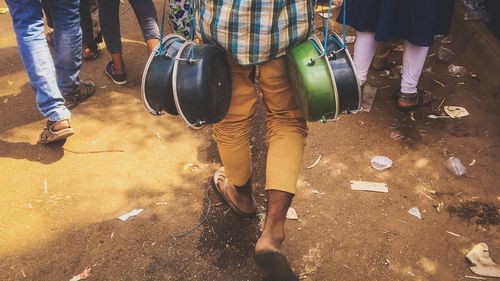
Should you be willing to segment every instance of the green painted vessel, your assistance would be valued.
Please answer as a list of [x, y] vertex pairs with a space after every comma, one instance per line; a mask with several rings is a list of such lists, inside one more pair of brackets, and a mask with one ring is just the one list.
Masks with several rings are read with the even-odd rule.
[[326, 56], [319, 57], [323, 52], [323, 47], [320, 41], [315, 35], [311, 35], [307, 40], [293, 47], [287, 51], [287, 59], [289, 76], [294, 92], [295, 100], [301, 109], [304, 116], [308, 121], [320, 121], [324, 122], [330, 119], [336, 119], [338, 115], [339, 107], [338, 93], [332, 71], [328, 60]]

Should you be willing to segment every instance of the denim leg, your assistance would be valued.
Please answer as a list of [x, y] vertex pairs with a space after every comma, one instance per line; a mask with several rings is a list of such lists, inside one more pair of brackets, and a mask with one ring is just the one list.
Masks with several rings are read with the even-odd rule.
[[160, 36], [157, 21], [157, 16], [155, 8], [152, 0], [129, 0], [130, 3], [135, 13], [143, 34], [145, 41], [152, 39], [159, 39]]
[[79, 75], [82, 59], [82, 34], [80, 25], [79, 0], [46, 0], [53, 17], [55, 44], [55, 64], [58, 84], [63, 96], [72, 94], [78, 91], [80, 82]]
[[119, 14], [119, 10], [120, 0], [98, 0], [99, 16], [99, 20], [103, 37], [104, 37], [105, 43], [108, 50], [111, 54], [121, 53], [122, 47], [120, 29]]
[[43, 115], [51, 121], [57, 121], [70, 118], [71, 114], [64, 105], [64, 100], [58, 87], [54, 65], [48, 46], [45, 39], [42, 7], [40, 1], [34, 0], [6, 0], [13, 22], [14, 29], [20, 54], [32, 86], [36, 94], [36, 99], [38, 108]]

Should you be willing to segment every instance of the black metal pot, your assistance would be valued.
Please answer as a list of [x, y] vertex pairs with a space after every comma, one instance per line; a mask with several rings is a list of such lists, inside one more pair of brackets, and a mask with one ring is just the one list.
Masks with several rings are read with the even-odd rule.
[[174, 60], [180, 48], [187, 39], [175, 34], [170, 34], [164, 38], [162, 43], [163, 49], [160, 54], [160, 44], [157, 45], [155, 49], [151, 54], [144, 69], [141, 86], [142, 99], [145, 107], [148, 112], [156, 116], [162, 115], [166, 112], [172, 115], [179, 115], [174, 101], [172, 83], [172, 77], [175, 60]]
[[215, 45], [207, 44], [197, 44], [191, 41], [187, 41], [181, 47], [176, 58], [173, 73], [173, 86], [174, 98], [177, 110], [188, 126], [195, 129], [200, 128], [205, 124], [212, 124], [221, 121], [227, 113], [231, 100], [231, 74], [229, 65], [226, 54], [223, 49]]
[[339, 102], [340, 112], [348, 111], [346, 112], [358, 111], [361, 109], [362, 95], [356, 74], [353, 62], [347, 48], [342, 49], [343, 46], [341, 38], [337, 34], [333, 33], [328, 35], [327, 50], [328, 58], [333, 74], [339, 97]]

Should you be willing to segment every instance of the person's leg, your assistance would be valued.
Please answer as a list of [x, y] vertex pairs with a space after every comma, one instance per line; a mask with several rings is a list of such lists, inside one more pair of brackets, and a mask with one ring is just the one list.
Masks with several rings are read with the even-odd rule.
[[419, 80], [421, 74], [424, 66], [429, 47], [416, 46], [409, 42], [405, 40], [404, 44], [403, 63], [401, 87], [401, 93], [416, 93]]
[[140, 26], [147, 46], [148, 54], [150, 54], [154, 49], [159, 42], [159, 37], [160, 37], [158, 24], [157, 23], [157, 16], [155, 8], [153, 2], [150, 0], [129, 0], [133, 8]]
[[125, 65], [122, 54], [122, 48], [120, 27], [119, 10], [120, 0], [98, 0], [99, 16], [99, 20], [103, 37], [108, 51], [111, 57], [111, 61], [106, 65], [105, 70], [106, 74], [117, 84], [125, 84], [127, 80]]
[[[401, 92], [400, 97], [398, 101], [398, 106], [403, 108], [416, 106], [419, 102], [418, 98], [418, 93], [417, 88], [420, 76], [422, 72], [425, 62], [429, 47], [421, 46], [417, 46], [405, 40], [404, 46], [403, 61], [402, 77], [401, 84]], [[421, 99], [420, 103], [423, 101]]]
[[[49, 138], [42, 142], [46, 143], [65, 138], [73, 134], [69, 121], [71, 114], [69, 110], [64, 106], [64, 100], [58, 87], [54, 65], [48, 46], [45, 40], [43, 16], [41, 2], [34, 0], [19, 0], [21, 1], [6, 0], [13, 22], [14, 29], [20, 54], [25, 68], [27, 72], [32, 86], [36, 94], [36, 99], [38, 108], [42, 115], [48, 119], [47, 126], [49, 134]], [[57, 134], [57, 138], [53, 137]]]
[[252, 194], [251, 184], [249, 183], [251, 174], [250, 129], [255, 111], [255, 106], [257, 99], [257, 95], [253, 83], [253, 79], [252, 75], [254, 67], [237, 65], [231, 62], [232, 88], [232, 97], [230, 106], [227, 114], [221, 122], [217, 123], [212, 126], [212, 135], [216, 142], [224, 168], [225, 177], [228, 183], [227, 192], [227, 197], [240, 210], [249, 215], [254, 214], [256, 210], [256, 206]]
[[356, 32], [356, 40], [354, 44], [354, 49], [353, 60], [357, 73], [358, 80], [360, 85], [362, 85], [366, 82], [369, 68], [376, 50], [377, 44], [375, 40], [375, 33], [365, 32]]
[[44, 36], [44, 24], [43, 20], [42, 7], [39, 1], [33, 0], [20, 0], [22, 1], [6, 0], [7, 4], [13, 20], [14, 30], [16, 34], [17, 42], [22, 61], [30, 79], [31, 84], [36, 94], [37, 105], [41, 113], [50, 121], [57, 121], [70, 118], [71, 114], [64, 105], [64, 99], [57, 84], [56, 74], [53, 61]]
[[80, 3], [80, 9], [79, 7], [80, 12], [82, 35], [82, 53], [83, 59], [87, 60], [91, 60], [97, 58], [98, 54], [98, 46], [95, 40], [94, 31], [89, 2], [89, 0], [81, 0]]
[[80, 24], [79, 5], [79, 0], [66, 1], [60, 0], [46, 0], [52, 13], [54, 26], [56, 55], [55, 53], [55, 63], [58, 85], [64, 97], [79, 91], [80, 82], [79, 75], [82, 59], [81, 49], [82, 43], [82, 36]]
[[265, 278], [276, 280], [295, 280], [296, 277], [288, 264], [282, 248], [282, 244], [285, 237], [284, 226], [287, 210], [291, 203], [294, 194], [299, 173], [307, 134], [307, 125], [299, 108], [295, 102], [288, 78], [285, 58], [278, 58], [265, 63], [260, 66], [260, 78], [266, 110], [269, 148], [266, 169], [266, 190], [268, 200], [267, 204], [266, 219], [263, 232], [256, 245], [256, 259], [264, 274]]
[[97, 0], [88, 0], [93, 29], [94, 39], [94, 41], [98, 44], [103, 42], [102, 38], [102, 34], [99, 22], [99, 12], [98, 7]]
[[68, 109], [72, 109], [78, 105], [84, 100], [94, 94], [96, 88], [94, 83], [88, 80], [81, 82], [79, 77], [82, 60], [82, 36], [80, 24], [79, 4], [79, 0], [46, 0], [52, 12], [53, 16], [56, 44], [55, 63], [58, 85], [65, 100], [65, 104]]

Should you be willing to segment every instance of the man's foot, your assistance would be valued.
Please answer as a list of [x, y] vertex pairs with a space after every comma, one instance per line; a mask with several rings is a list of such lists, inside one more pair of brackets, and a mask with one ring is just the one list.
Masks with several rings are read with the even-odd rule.
[[89, 61], [97, 59], [100, 55], [100, 50], [98, 46], [94, 47], [90, 47], [85, 45], [83, 45], [82, 50], [82, 56], [83, 60]]
[[279, 251], [267, 250], [262, 250], [255, 253], [255, 258], [256, 262], [262, 273], [264, 281], [298, 281], [299, 279], [297, 275], [293, 271], [287, 258], [285, 254]]
[[249, 218], [255, 216], [257, 209], [256, 203], [252, 193], [252, 187], [249, 181], [245, 186], [240, 187], [236, 187], [228, 181], [224, 172], [224, 167], [222, 167], [216, 171], [214, 175], [214, 182], [216, 189], [222, 198], [235, 213], [240, 216], [245, 218]]
[[70, 124], [69, 119], [63, 119], [65, 120], [53, 121], [47, 121], [47, 126], [43, 129], [39, 139], [39, 143], [46, 144], [62, 140], [67, 138], [74, 134], [73, 129]]
[[111, 61], [110, 61], [106, 64], [105, 69], [106, 74], [112, 79], [112, 80], [115, 84], [122, 85], [126, 83], [127, 83], [127, 75], [125, 71], [118, 71], [114, 70], [113, 62]]
[[91, 96], [95, 93], [96, 87], [95, 83], [89, 80], [85, 81], [81, 81], [79, 86], [79, 90], [76, 92], [71, 94], [65, 95], [64, 94], [65, 102], [65, 106], [70, 110], [74, 108], [80, 104], [82, 102]]
[[293, 194], [276, 190], [268, 190], [267, 193], [268, 200], [267, 204], [266, 219], [263, 232], [256, 244], [255, 251], [255, 259], [258, 266], [262, 273], [264, 280], [269, 281], [294, 281], [299, 280], [293, 270], [283, 249], [283, 242], [285, 237], [284, 226], [287, 211], [293, 198]]

